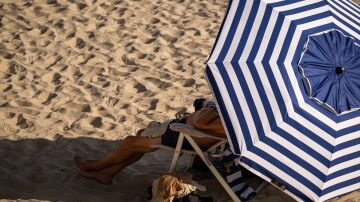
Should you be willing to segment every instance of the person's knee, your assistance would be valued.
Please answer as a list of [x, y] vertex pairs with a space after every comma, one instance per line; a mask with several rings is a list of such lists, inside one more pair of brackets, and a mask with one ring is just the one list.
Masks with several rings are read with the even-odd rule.
[[145, 152], [152, 151], [152, 145], [159, 142], [157, 139], [159, 138], [147, 138], [136, 136], [129, 136], [125, 138], [122, 145], [130, 150], [142, 152]]
[[123, 141], [123, 145], [126, 146], [134, 146], [132, 145], [136, 144], [137, 140], [137, 136], [127, 136]]

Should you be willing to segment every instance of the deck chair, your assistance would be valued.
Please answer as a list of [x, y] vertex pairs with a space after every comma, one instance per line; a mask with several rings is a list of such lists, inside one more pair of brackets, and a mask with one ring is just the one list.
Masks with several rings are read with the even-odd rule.
[[[189, 154], [193, 156], [198, 155], [209, 169], [214, 176], [221, 185], [225, 190], [233, 201], [241, 201], [229, 185], [216, 168], [213, 163], [209, 160], [209, 156], [211, 152], [228, 142], [227, 138], [222, 138], [211, 133], [202, 131], [197, 129], [192, 126], [187, 124], [177, 123], [173, 123], [169, 125], [172, 130], [180, 132], [178, 141], [176, 146], [170, 168], [169, 172], [173, 172], [175, 170], [180, 154]], [[193, 139], [194, 137], [199, 138], [210, 137], [219, 140], [219, 141], [209, 148], [205, 150], [202, 150]], [[187, 150], [183, 150], [182, 145], [185, 137], [189, 143], [190, 143], [194, 150], [194, 151]], [[262, 189], [266, 184], [264, 180], [255, 190], [256, 193]], [[162, 148], [170, 149], [171, 148], [163, 145], [158, 147]], [[172, 147], [171, 150], [174, 150]]]

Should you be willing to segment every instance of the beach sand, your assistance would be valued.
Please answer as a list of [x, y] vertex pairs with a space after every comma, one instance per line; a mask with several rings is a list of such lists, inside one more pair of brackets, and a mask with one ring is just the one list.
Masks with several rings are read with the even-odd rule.
[[[193, 100], [199, 97], [212, 97], [204, 76], [204, 62], [211, 51], [226, 8], [227, 0], [177, 0], [173, 1], [159, 0], [108, 1], [104, 0], [44, 0], [40, 1], [10, 0], [0, 0], [0, 191], [0, 201], [147, 201], [147, 187], [162, 173], [166, 172], [170, 165], [171, 153], [164, 151], [158, 151], [147, 155], [137, 163], [125, 169], [116, 176], [112, 185], [102, 185], [90, 180], [79, 177], [71, 159], [76, 154], [86, 158], [100, 158], [117, 146], [124, 137], [131, 135], [152, 121], [165, 120], [186, 111], [191, 113]], [[253, 201], [292, 201], [289, 197], [268, 185]], [[211, 196], [218, 201], [231, 201], [220, 186], [212, 180], [202, 180], [201, 183], [207, 186], [208, 190], [204, 195]], [[360, 201], [359, 191], [336, 201]], [[182, 165], [188, 159], [182, 157]]]

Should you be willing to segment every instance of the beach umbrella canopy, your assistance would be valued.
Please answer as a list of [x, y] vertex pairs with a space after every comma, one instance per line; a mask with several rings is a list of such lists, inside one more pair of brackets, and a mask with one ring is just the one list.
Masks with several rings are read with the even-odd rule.
[[360, 16], [360, 7], [350, 0], [313, 0], [301, 1], [291, 0], [281, 1], [259, 0], [231, 0], [225, 18], [208, 61], [205, 73], [217, 103], [233, 152], [240, 155], [240, 164], [266, 180], [278, 184], [280, 188], [299, 201], [323, 201], [356, 190], [360, 189], [360, 109]]

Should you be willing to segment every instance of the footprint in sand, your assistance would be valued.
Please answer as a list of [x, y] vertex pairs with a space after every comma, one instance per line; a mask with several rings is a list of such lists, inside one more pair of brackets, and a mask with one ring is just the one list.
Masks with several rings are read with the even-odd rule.
[[152, 101], [151, 99], [149, 110], [156, 110], [157, 105], [159, 101], [158, 99], [153, 99]]
[[53, 85], [60, 85], [61, 84], [61, 80], [59, 79], [61, 79], [61, 75], [60, 74], [56, 72], [56, 74], [55, 72], [53, 78], [51, 82], [55, 84]]
[[196, 83], [195, 79], [186, 79], [183, 83], [183, 87], [190, 87], [194, 85], [195, 83], [196, 85]]
[[148, 91], [146, 87], [142, 84], [141, 83], [137, 83], [134, 85], [134, 89], [135, 87], [137, 89], [137, 93], [140, 93]]
[[150, 82], [158, 87], [158, 88], [165, 89], [172, 86], [172, 84], [167, 82], [161, 81], [160, 79], [152, 77], [145, 77], [145, 80]]
[[19, 114], [16, 125], [18, 125], [21, 129], [25, 129], [29, 127], [29, 126], [26, 119], [23, 117], [23, 114]]
[[81, 112], [91, 112], [91, 106], [88, 104], [87, 104], [83, 106]]
[[92, 127], [99, 128], [101, 127], [103, 123], [102, 122], [102, 118], [100, 117], [96, 117], [89, 123], [92, 125], [94, 126]]
[[76, 41], [76, 48], [80, 49], [84, 48], [86, 44], [85, 44], [84, 40], [80, 39], [82, 38], [77, 38]]
[[46, 101], [41, 104], [45, 105], [49, 105], [51, 103], [52, 99], [53, 99], [58, 96], [57, 95], [56, 93], [49, 93], [48, 97]]

